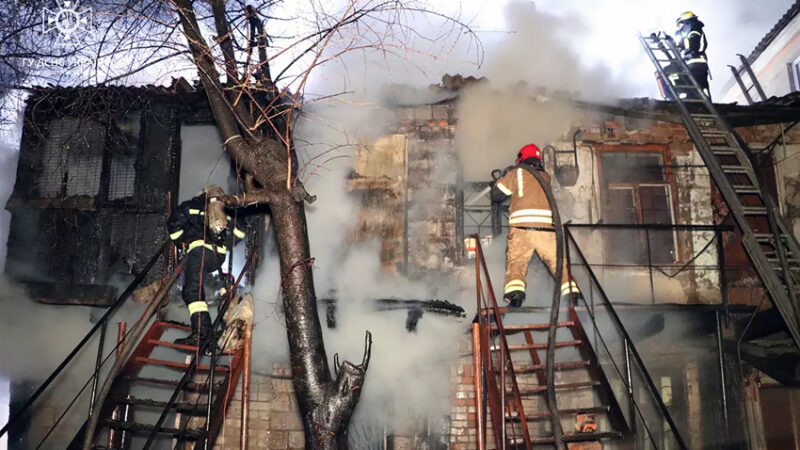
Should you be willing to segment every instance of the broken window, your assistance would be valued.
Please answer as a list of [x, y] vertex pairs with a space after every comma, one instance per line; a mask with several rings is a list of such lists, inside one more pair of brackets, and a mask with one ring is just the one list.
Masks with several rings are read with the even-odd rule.
[[[664, 166], [664, 156], [661, 152], [621, 151], [601, 152], [601, 165], [604, 194], [603, 217], [606, 224], [627, 224], [668, 225], [672, 224], [671, 192]], [[606, 235], [606, 253], [609, 257], [610, 262], [620, 264], [647, 264], [649, 260], [654, 264], [674, 263], [676, 257], [674, 234], [673, 230], [649, 230], [637, 231], [638, 237], [632, 238], [631, 230], [610, 230]]]
[[63, 117], [50, 122], [48, 139], [43, 143], [42, 158], [42, 171], [38, 181], [40, 195], [44, 198], [52, 198], [78, 196], [96, 197], [99, 192], [101, 183], [102, 165], [105, 137], [105, 126], [90, 119]]
[[113, 201], [133, 197], [135, 192], [136, 168], [136, 161], [139, 147], [141, 124], [141, 115], [139, 111], [131, 111], [113, 118], [111, 123], [110, 136], [111, 143], [109, 151], [109, 180], [108, 199]]

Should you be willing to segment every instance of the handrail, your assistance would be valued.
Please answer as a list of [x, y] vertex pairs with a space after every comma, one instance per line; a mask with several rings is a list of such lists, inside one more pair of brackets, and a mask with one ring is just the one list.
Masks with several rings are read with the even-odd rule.
[[[626, 350], [640, 369], [648, 390], [656, 404], [664, 420], [668, 425], [677, 444], [683, 449], [688, 449], [682, 438], [672, 417], [663, 401], [660, 394], [634, 344], [622, 322], [581, 250], [568, 227], [566, 226], [567, 248], [573, 248], [578, 258], [578, 262], [584, 266], [592, 282], [596, 287], [605, 308], [613, 324], [624, 341]], [[594, 313], [594, 305], [590, 306], [585, 298], [579, 297], [594, 322], [595, 318]], [[631, 400], [638, 406], [632, 395], [631, 386], [627, 384], [626, 391]], [[610, 356], [610, 352], [601, 335], [599, 337]], [[642, 417], [641, 410], [638, 415]], [[574, 260], [571, 265], [576, 265]], [[616, 363], [612, 360], [617, 370]]]
[[171, 241], [165, 241], [143, 269], [121, 294], [117, 298], [112, 305], [108, 308], [106, 312], [67, 356], [38, 388], [0, 430], [0, 437], [6, 433], [23, 417], [28, 413], [28, 411], [35, 402], [82, 349], [100, 328], [107, 324], [110, 318], [128, 298], [141, 283], [158, 260], [164, 253]]
[[[156, 422], [144, 445], [143, 450], [148, 450], [153, 444], [157, 434], [176, 401], [178, 396], [189, 382], [196, 370], [201, 355], [204, 355], [209, 346], [213, 343], [209, 376], [209, 390], [205, 429], [206, 427], [205, 439], [207, 440], [209, 432], [212, 396], [213, 384], [214, 365], [217, 356], [216, 351], [216, 339], [212, 337], [216, 335], [216, 329], [223, 323], [223, 319], [226, 312], [244, 275], [247, 271], [252, 261], [252, 257], [246, 262], [234, 284], [232, 285], [227, 299], [224, 304], [220, 308], [211, 328], [211, 334], [212, 338], [207, 339], [198, 347], [198, 351], [193, 355], [189, 364], [183, 375], [173, 391], [171, 396]], [[206, 443], [203, 448], [208, 447]]]
[[[500, 312], [489, 274], [479, 236], [473, 234], [476, 244], [476, 279], [477, 301], [477, 317], [481, 336], [481, 350], [483, 362], [489, 366], [490, 373], [487, 377], [486, 384], [489, 389], [489, 405], [492, 410], [495, 440], [497, 448], [504, 449], [506, 445], [505, 432], [505, 412], [507, 405], [510, 413], [510, 405], [506, 404], [505, 396], [506, 392], [505, 383], [507, 368], [512, 381], [512, 391], [516, 401], [516, 406], [523, 432], [523, 437], [526, 448], [530, 449], [532, 445], [519, 389]], [[494, 373], [498, 370], [492, 357], [489, 342], [490, 323], [487, 313], [491, 308], [497, 328], [500, 343], [499, 368], [501, 382], [500, 391], [500, 406], [497, 405], [497, 398], [491, 399], [497, 388]], [[481, 271], [485, 277], [491, 305], [487, 301], [487, 297], [484, 293], [481, 278]], [[477, 411], [478, 416], [482, 415], [481, 411]], [[476, 396], [483, 394], [476, 391]], [[477, 420], [484, 420], [481, 416]]]

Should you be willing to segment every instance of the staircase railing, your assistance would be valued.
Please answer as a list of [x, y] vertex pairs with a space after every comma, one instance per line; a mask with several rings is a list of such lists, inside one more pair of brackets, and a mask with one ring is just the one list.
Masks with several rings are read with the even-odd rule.
[[577, 299], [579, 309], [574, 318], [580, 320], [588, 336], [594, 338], [593, 347], [598, 359], [598, 363], [605, 372], [617, 401], [622, 405], [628, 405], [622, 408], [627, 422], [634, 432], [637, 443], [636, 448], [672, 449], [677, 448], [686, 449], [687, 447], [663, 399], [662, 394], [652, 379], [627, 331], [573, 236], [568, 227], [566, 227], [567, 254], [569, 255], [571, 275], [581, 290], [582, 296]]
[[[477, 340], [480, 344], [476, 360], [480, 362], [482, 371], [475, 371], [481, 374], [483, 389], [475, 395], [481, 396], [491, 413], [492, 426], [496, 449], [505, 449], [509, 440], [520, 444], [524, 443], [526, 449], [530, 449], [532, 444], [525, 414], [522, 405], [521, 397], [503, 324], [503, 317], [494, 292], [479, 237], [474, 235], [476, 247], [476, 275], [477, 309], [476, 319], [478, 332]], [[521, 437], [517, 433], [513, 425], [506, 427], [506, 416], [513, 416], [515, 412], [518, 416], [522, 429]], [[476, 411], [480, 429], [485, 431], [485, 411]], [[485, 435], [483, 431], [478, 448], [484, 448]], [[507, 380], [510, 380], [512, 399], [508, 398]]]
[[[9, 432], [31, 413], [32, 407], [45, 393], [50, 392], [53, 385], [60, 377], [64, 371], [74, 360], [77, 355], [83, 350], [98, 331], [104, 331], [114, 315], [119, 309], [131, 296], [136, 289], [140, 287], [159, 259], [165, 255], [171, 244], [166, 240], [135, 278], [108, 308], [104, 314], [77, 344], [73, 349], [33, 393], [14, 413], [0, 430], [0, 437]], [[115, 346], [95, 369], [83, 387], [68, 405], [63, 413], [44, 438], [39, 444], [40, 447], [49, 435], [74, 404], [86, 388], [99, 374], [99, 367], [117, 351]], [[101, 355], [103, 342], [99, 342]]]
[[[217, 350], [216, 339], [208, 339], [201, 343], [197, 353], [192, 356], [188, 367], [177, 384], [148, 437], [142, 450], [148, 450], [154, 444], [157, 434], [176, 402], [180, 394], [197, 373], [197, 368], [201, 357], [210, 351], [210, 367], [205, 382], [200, 384], [208, 386], [205, 409], [206, 409], [204, 429], [205, 433], [203, 440], [195, 448], [206, 450], [213, 442], [225, 417], [219, 417], [221, 407], [226, 403], [224, 399], [214, 398], [214, 378], [219, 354]], [[224, 316], [234, 297], [242, 279], [249, 269], [253, 258], [249, 258], [233, 284], [229, 286], [227, 298], [219, 309], [211, 329], [211, 336], [219, 336], [224, 329]], [[241, 364], [237, 364], [236, 367], [231, 367], [230, 379], [235, 384], [241, 370]], [[179, 426], [183, 431], [188, 425], [190, 417]], [[226, 396], [233, 390], [229, 387]]]

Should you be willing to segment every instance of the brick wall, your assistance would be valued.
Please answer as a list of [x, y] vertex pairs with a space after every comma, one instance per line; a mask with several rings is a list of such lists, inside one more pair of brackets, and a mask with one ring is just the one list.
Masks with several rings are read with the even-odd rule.
[[[251, 376], [249, 420], [249, 448], [258, 449], [285, 449], [298, 450], [304, 448], [304, 436], [289, 370], [286, 366], [276, 365], [270, 374], [253, 373]], [[241, 378], [226, 413], [225, 425], [214, 447], [218, 450], [238, 450], [240, 443], [241, 391], [242, 385]]]
[[450, 450], [469, 450], [477, 448], [477, 441], [475, 395], [472, 359], [472, 344], [471, 336], [459, 342], [459, 354], [469, 356], [462, 356], [451, 368], [451, 377], [453, 381], [452, 390], [451, 423]]

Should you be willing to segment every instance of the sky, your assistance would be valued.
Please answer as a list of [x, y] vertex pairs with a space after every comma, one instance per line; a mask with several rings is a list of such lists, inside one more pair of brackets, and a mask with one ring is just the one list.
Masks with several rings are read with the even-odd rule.
[[[637, 33], [647, 34], [661, 30], [674, 34], [675, 18], [681, 13], [688, 10], [695, 12], [706, 25], [705, 30], [709, 43], [708, 52], [712, 77], [712, 94], [716, 96], [732, 75], [727, 65], [738, 64], [737, 52], [748, 55], [761, 39], [790, 7], [794, 0], [680, 0], [664, 1], [642, 0], [535, 0], [537, 11], [563, 18], [562, 38], [569, 40], [569, 46], [580, 55], [585, 67], [602, 66], [616, 80], [624, 86], [623, 96], [657, 96], [658, 92], [653, 79], [654, 68], [644, 52], [637, 38]], [[504, 10], [510, 1], [463, 0], [458, 6], [453, 2], [452, 12], [461, 11], [461, 18], [471, 23], [486, 47], [487, 58], [497, 42], [518, 31], [509, 26]], [[439, 7], [445, 8], [448, 3], [442, 2]], [[476, 67], [475, 72], [480, 73], [481, 69]]]

